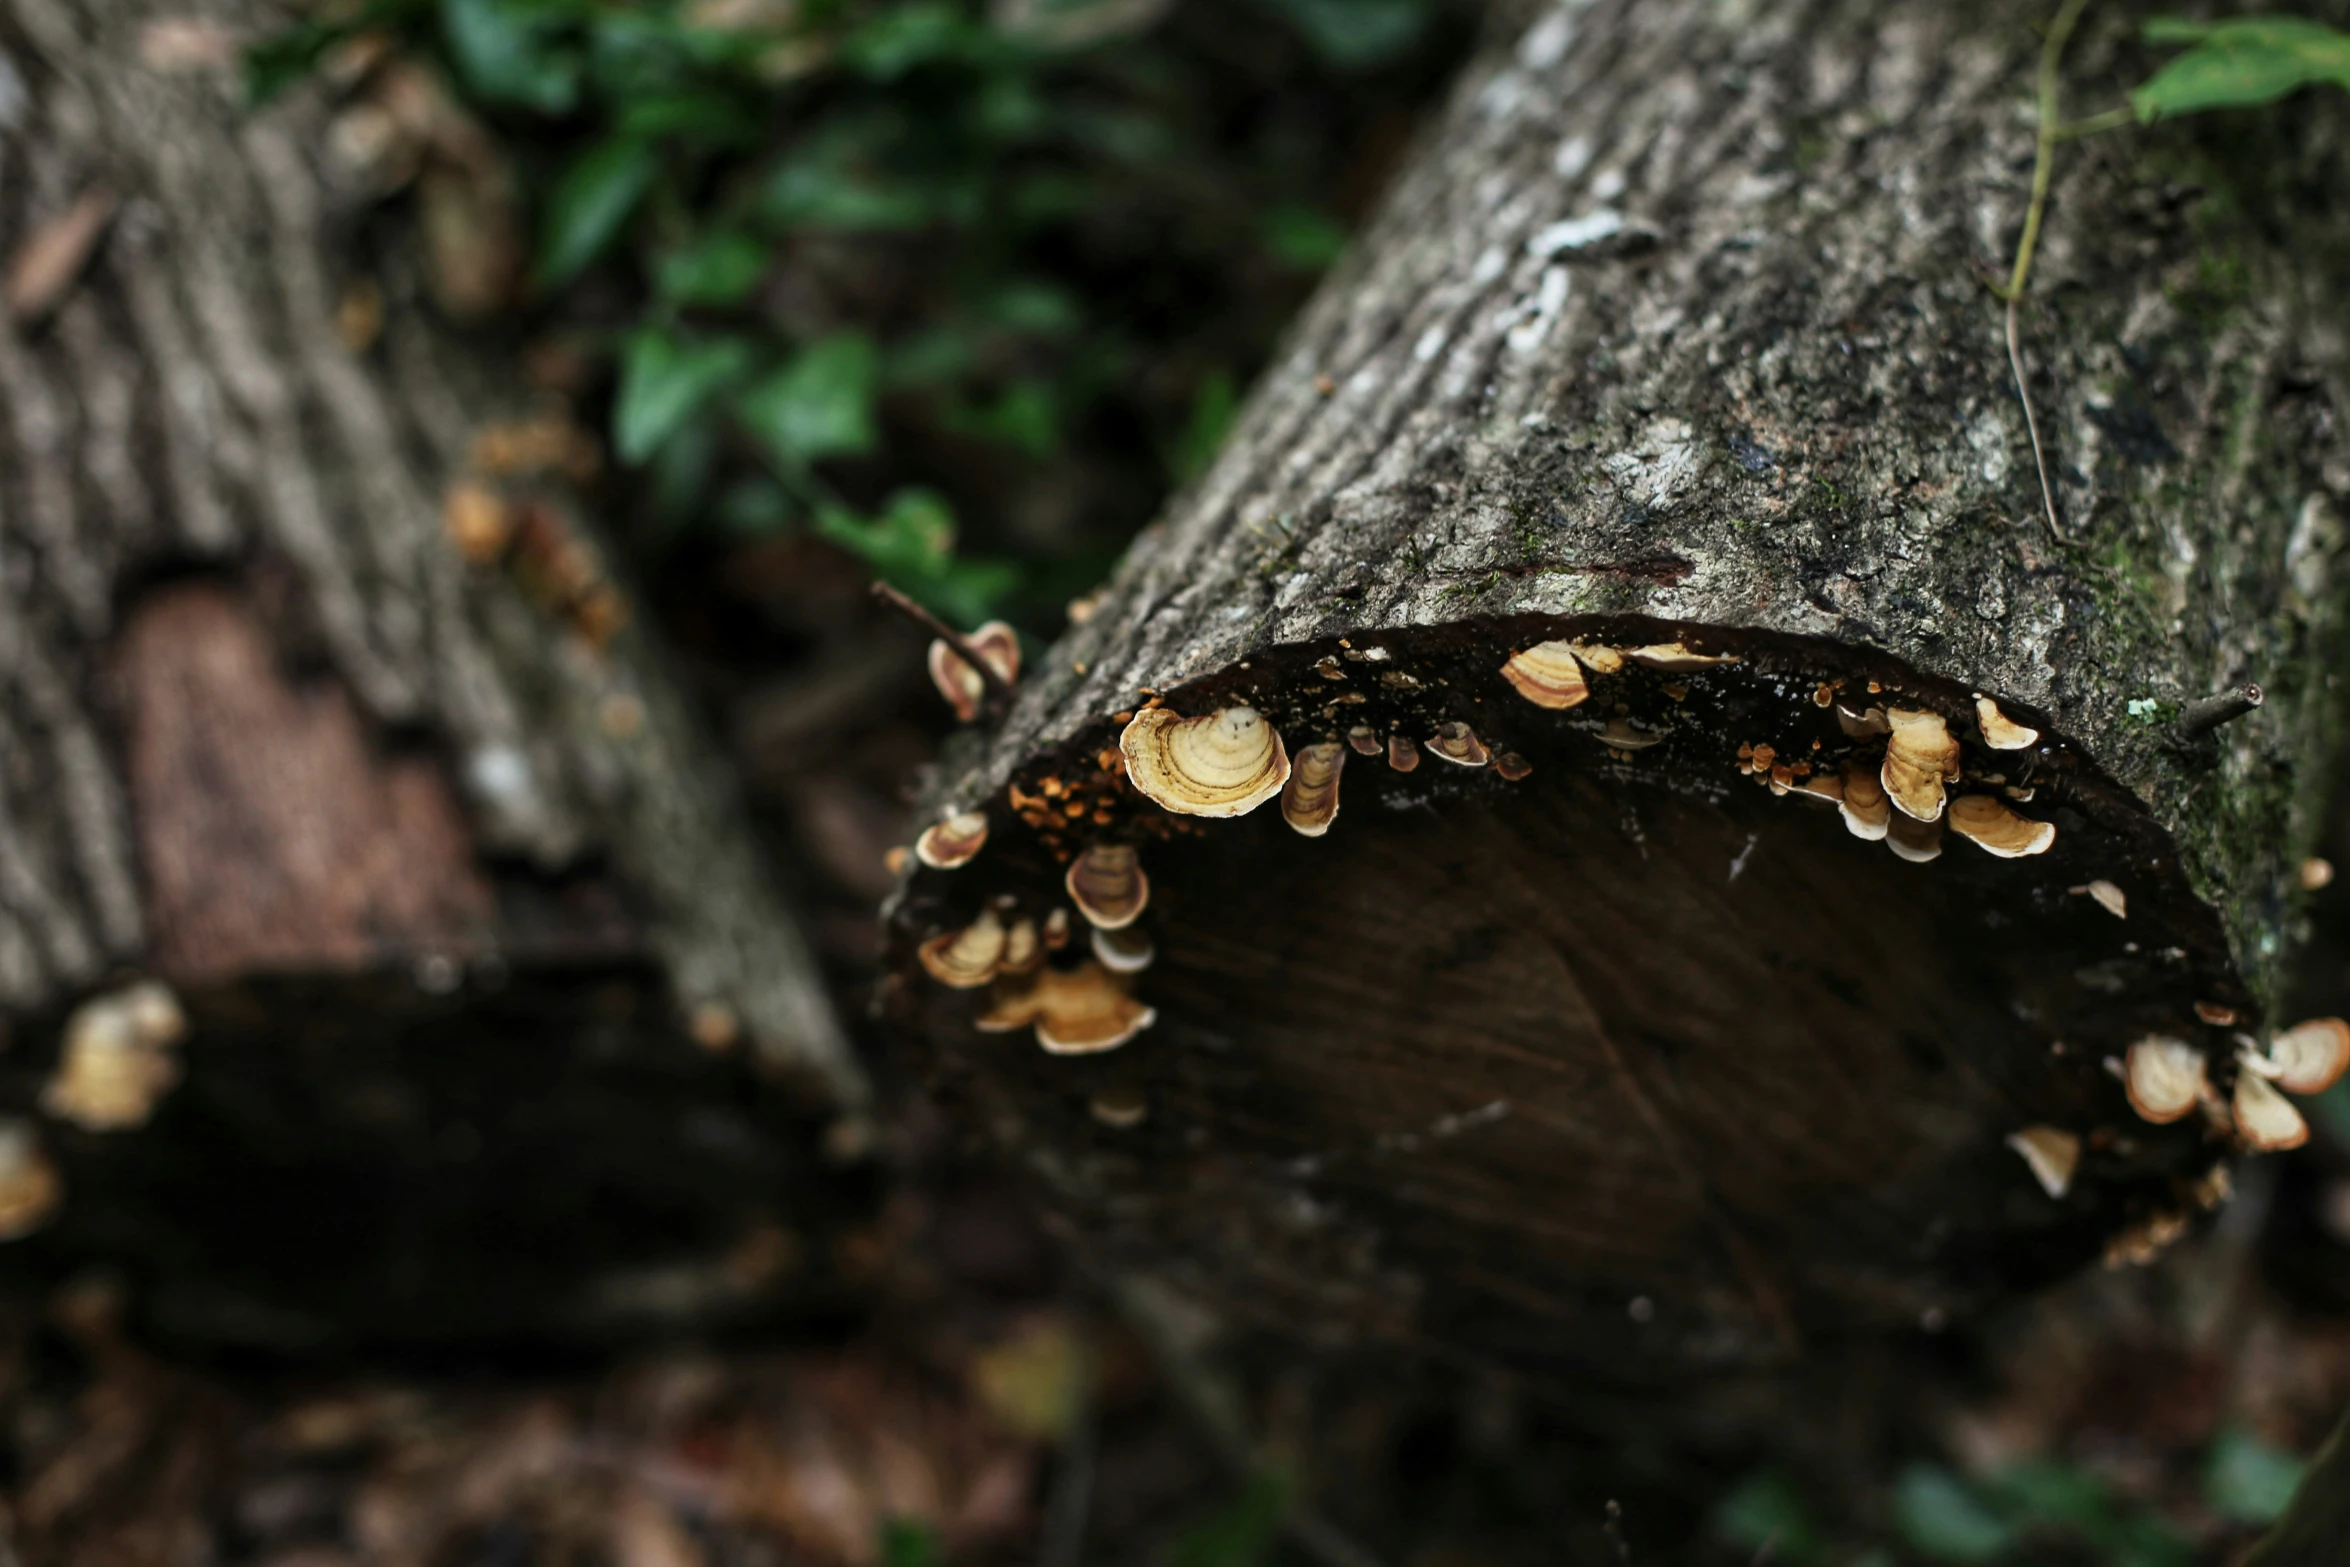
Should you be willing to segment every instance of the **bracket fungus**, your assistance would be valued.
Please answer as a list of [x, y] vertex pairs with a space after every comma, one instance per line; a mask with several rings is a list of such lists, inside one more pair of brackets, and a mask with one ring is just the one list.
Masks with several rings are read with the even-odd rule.
[[1319, 742], [1300, 747], [1293, 759], [1291, 773], [1280, 798], [1283, 818], [1297, 833], [1316, 838], [1326, 833], [1340, 811], [1340, 787], [1346, 750], [1336, 742]]
[[1624, 658], [1648, 668], [1668, 672], [1688, 672], [1737, 661], [1737, 656], [1732, 654], [1710, 655], [1697, 652], [1677, 641], [1622, 649]]
[[2007, 1145], [2022, 1157], [2045, 1192], [2053, 1199], [2062, 1200], [2069, 1190], [2080, 1160], [2081, 1138], [2075, 1133], [2044, 1124], [2023, 1128], [2007, 1137]]
[[989, 832], [988, 816], [982, 811], [968, 811], [954, 814], [928, 827], [916, 838], [915, 855], [923, 864], [936, 869], [952, 869], [969, 862], [984, 848]]
[[1045, 961], [1046, 953], [1036, 921], [1026, 918], [1018, 918], [1007, 927], [999, 967], [999, 973], [1018, 975], [1032, 972]]
[[1664, 738], [1662, 734], [1639, 728], [1626, 718], [1616, 717], [1608, 720], [1602, 729], [1600, 738], [1611, 750], [1628, 753], [1660, 744]]
[[1945, 808], [1945, 783], [1960, 778], [1961, 747], [1939, 713], [1889, 707], [1886, 714], [1890, 729], [1880, 776], [1884, 791], [1897, 810], [1918, 822], [1938, 821]]
[[1131, 928], [1111, 929], [1096, 927], [1091, 934], [1090, 946], [1097, 960], [1112, 973], [1131, 975], [1147, 970], [1156, 956], [1155, 945], [1146, 933]]
[[2207, 1090], [2207, 1063], [2202, 1051], [2185, 1040], [2156, 1035], [2140, 1039], [2130, 1047], [2124, 1066], [2124, 1082], [2130, 1105], [2143, 1120], [2159, 1125], [2178, 1121], [2192, 1112]]
[[2240, 1070], [2230, 1104], [2236, 1131], [2250, 1149], [2263, 1152], [2282, 1151], [2301, 1146], [2309, 1137], [2307, 1124], [2288, 1098], [2256, 1070]]
[[40, 1097], [43, 1110], [89, 1131], [127, 1130], [145, 1123], [164, 1094], [179, 1080], [182, 1070], [172, 1050], [188, 1030], [185, 1017], [173, 992], [158, 982], [142, 981], [82, 1003], [67, 1020], [59, 1064]]
[[1514, 654], [1503, 664], [1502, 675], [1523, 698], [1540, 708], [1566, 711], [1586, 701], [1590, 691], [1572, 644], [1560, 639], [1537, 644]]
[[2040, 738], [2039, 730], [2010, 721], [1992, 698], [1978, 694], [1974, 700], [1979, 729], [1987, 746], [1994, 751], [2013, 751], [2029, 749], [2037, 744]]
[[2325, 1092], [2350, 1068], [2350, 1026], [2341, 1019], [2328, 1017], [2305, 1021], [2272, 1037], [2266, 1055], [2248, 1059], [2246, 1064], [2287, 1092], [2309, 1096]]
[[2100, 878], [2068, 889], [2072, 893], [2087, 896], [2101, 908], [2116, 918], [2126, 920], [2128, 916], [2128, 901], [2124, 890], [2111, 881]]
[[2044, 853], [2055, 843], [2057, 829], [2052, 823], [2028, 819], [2008, 809], [2000, 800], [1990, 795], [1972, 794], [1955, 797], [1948, 805], [1950, 830], [2000, 858], [2020, 858]]
[[1420, 762], [1420, 749], [1414, 742], [1401, 734], [1391, 735], [1387, 745], [1387, 758], [1390, 768], [1399, 773], [1410, 773], [1418, 767]]
[[1087, 961], [1070, 970], [1047, 967], [1018, 984], [1000, 984], [980, 1027], [996, 1033], [1031, 1025], [1040, 1048], [1053, 1055], [1087, 1055], [1113, 1050], [1156, 1022], [1155, 1010], [1131, 997], [1121, 980], [1097, 962]]
[[[978, 716], [986, 696], [986, 681], [944, 639], [934, 639], [927, 650], [927, 668], [935, 687], [948, 702], [960, 722], [969, 723]], [[1016, 683], [1020, 667], [1020, 652], [1017, 631], [1004, 621], [991, 621], [979, 627], [964, 640], [1006, 687]]]
[[917, 958], [930, 975], [950, 988], [973, 989], [987, 984], [1002, 970], [1009, 933], [994, 909], [983, 909], [967, 927], [942, 933], [921, 945]]
[[1064, 876], [1064, 888], [1086, 922], [1099, 929], [1118, 930], [1132, 924], [1147, 908], [1150, 896], [1149, 878], [1140, 865], [1139, 852], [1134, 844], [1106, 840], [1091, 843], [1075, 857]]
[[1490, 752], [1475, 733], [1465, 722], [1450, 720], [1437, 726], [1436, 731], [1426, 743], [1426, 750], [1445, 760], [1462, 766], [1481, 767], [1490, 763]]
[[1882, 841], [1887, 835], [1894, 810], [1874, 769], [1858, 761], [1846, 765], [1837, 798], [1842, 819], [1852, 836], [1869, 841]]
[[1221, 818], [1243, 815], [1277, 795], [1290, 773], [1290, 763], [1278, 732], [1254, 709], [1241, 705], [1186, 719], [1161, 706], [1138, 712], [1121, 733], [1119, 744], [1129, 779], [1140, 792], [1166, 810], [1182, 815]]

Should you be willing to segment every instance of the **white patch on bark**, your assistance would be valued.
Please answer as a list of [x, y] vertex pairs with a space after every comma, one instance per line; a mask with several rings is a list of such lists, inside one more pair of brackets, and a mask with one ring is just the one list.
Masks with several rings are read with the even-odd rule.
[[1532, 351], [1544, 341], [1566, 302], [1569, 292], [1569, 274], [1564, 266], [1552, 266], [1545, 269], [1530, 307], [1520, 306], [1529, 314], [1508, 330], [1507, 343], [1512, 352], [1522, 354]]
[[1690, 425], [1681, 419], [1668, 417], [1649, 421], [1632, 449], [1609, 457], [1604, 464], [1612, 479], [1638, 503], [1653, 508], [1668, 505], [1689, 487], [1702, 468], [1703, 454]]
[[1547, 72], [1562, 60], [1573, 41], [1575, 28], [1572, 16], [1563, 10], [1554, 10], [1537, 21], [1522, 38], [1517, 50], [1517, 59], [1520, 66], [1531, 72]]
[[1619, 233], [1624, 227], [1624, 215], [1616, 209], [1600, 207], [1578, 218], [1560, 221], [1540, 230], [1528, 243], [1527, 250], [1530, 255], [1547, 258], [1568, 250], [1579, 249]]

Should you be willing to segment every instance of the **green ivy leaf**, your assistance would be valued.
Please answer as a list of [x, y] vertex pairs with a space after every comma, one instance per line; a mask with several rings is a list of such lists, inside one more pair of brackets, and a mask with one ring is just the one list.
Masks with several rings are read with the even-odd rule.
[[769, 178], [761, 203], [765, 215], [778, 224], [841, 231], [899, 231], [920, 227], [934, 217], [932, 204], [914, 187], [884, 177], [855, 172], [827, 157], [785, 163]]
[[2140, 122], [2209, 109], [2265, 105], [2304, 87], [2329, 82], [2350, 90], [2350, 36], [2309, 19], [2286, 17], [2251, 17], [2206, 24], [2168, 17], [2149, 20], [2144, 33], [2149, 43], [2193, 45], [2128, 95]]
[[567, 113], [577, 106], [582, 69], [581, 54], [563, 43], [568, 19], [548, 5], [515, 0], [442, 0], [443, 31], [451, 57], [467, 88], [484, 101], [521, 105], [553, 116]]
[[875, 80], [890, 81], [924, 65], [974, 54], [988, 42], [988, 35], [968, 22], [955, 6], [930, 0], [917, 0], [880, 10], [840, 43], [841, 62]]
[[971, 624], [989, 618], [999, 601], [1019, 584], [1020, 571], [1007, 563], [962, 561], [952, 556], [956, 527], [947, 502], [928, 490], [911, 488], [894, 493], [880, 515], [862, 519], [840, 508], [828, 508], [816, 518], [817, 533], [866, 561], [882, 577], [952, 622]]
[[782, 462], [795, 467], [827, 456], [860, 454], [872, 449], [876, 436], [872, 409], [876, 378], [876, 355], [871, 341], [859, 333], [843, 333], [809, 346], [742, 396], [735, 407], [738, 417]]
[[765, 274], [769, 259], [769, 247], [753, 237], [724, 231], [662, 258], [656, 276], [661, 297], [679, 305], [722, 306], [736, 304], [747, 296]]
[[1975, 1563], [1991, 1561], [2007, 1549], [2015, 1536], [2012, 1527], [1946, 1469], [1919, 1463], [1902, 1471], [1895, 1492], [1896, 1520], [1907, 1543], [1921, 1554], [1938, 1562]]
[[538, 276], [541, 287], [557, 286], [575, 277], [612, 242], [652, 183], [659, 164], [653, 148], [641, 141], [626, 137], [604, 141], [580, 157], [562, 176], [551, 196], [540, 242]]
[[1331, 265], [1343, 251], [1347, 240], [1346, 230], [1334, 220], [1310, 208], [1292, 205], [1274, 208], [1264, 216], [1262, 233], [1267, 247], [1282, 263], [1302, 271], [1319, 271]]
[[681, 344], [659, 330], [647, 329], [633, 335], [624, 355], [613, 415], [615, 451], [623, 463], [640, 464], [725, 386], [740, 377], [748, 368], [752, 353], [746, 344], [730, 339]]
[[1785, 1477], [1766, 1472], [1748, 1476], [1721, 1501], [1714, 1514], [1713, 1530], [1718, 1538], [1749, 1553], [1766, 1553], [1775, 1559], [1799, 1564], [1813, 1561], [1822, 1554], [1823, 1544], [1803, 1497]]
[[2204, 1497], [2215, 1512], [2234, 1521], [2257, 1525], [2269, 1525], [2281, 1517], [2291, 1502], [2306, 1466], [2298, 1457], [2265, 1444], [2240, 1427], [2230, 1426], [2219, 1431], [2208, 1456], [2204, 1476]]
[[1429, 0], [1270, 0], [1270, 5], [1297, 29], [1317, 56], [1330, 65], [1343, 69], [1365, 69], [1395, 58], [1417, 38], [1435, 10]]
[[621, 135], [653, 139], [673, 137], [715, 146], [746, 144], [756, 139], [761, 129], [758, 117], [744, 104], [704, 90], [644, 97], [629, 104], [618, 127]]

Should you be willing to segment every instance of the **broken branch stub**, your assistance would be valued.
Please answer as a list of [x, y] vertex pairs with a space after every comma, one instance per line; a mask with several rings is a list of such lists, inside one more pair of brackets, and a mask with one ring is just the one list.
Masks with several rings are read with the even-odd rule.
[[[1873, 173], [1818, 204], [1764, 195], [1770, 222], [1724, 193], [1785, 189], [1780, 167], [1741, 150], [1659, 164], [1625, 200], [1677, 216], [1671, 238], [1639, 256], [1528, 251], [1550, 214], [1587, 210], [1589, 181], [1550, 150], [1609, 138], [1658, 85], [1649, 61], [1716, 61], [1800, 84], [1823, 48], [1886, 80], [1941, 79], [1950, 50], [2009, 47], [1996, 25], [1947, 7], [1896, 33], [1817, 17], [1761, 44], [1692, 0], [1595, 0], [1561, 59], [1497, 53], [1272, 368], [1214, 468], [1135, 549], [991, 738], [947, 770], [937, 798], [989, 808], [997, 833], [962, 870], [913, 872], [893, 910], [886, 1011], [972, 1126], [993, 1129], [1081, 1242], [1165, 1275], [1226, 1323], [1360, 1342], [1416, 1341], [1590, 1377], [1780, 1354], [1791, 1337], [1906, 1324], [1986, 1304], [2098, 1259], [2141, 1260], [2210, 1206], [2226, 1159], [2287, 1130], [2233, 1034], [2260, 1038], [2278, 974], [2274, 894], [2308, 850], [2289, 780], [2308, 775], [2323, 730], [2305, 673], [2339, 648], [2334, 515], [2303, 478], [2325, 460], [2315, 425], [2262, 421], [2252, 468], [2186, 431], [2227, 427], [2227, 405], [2188, 390], [2159, 484], [2122, 462], [2085, 462], [2075, 513], [2097, 546], [2074, 554], [2002, 527], [2025, 434], [2013, 406], [1923, 374], [1980, 323], [1962, 276], [1981, 188], [2012, 141], [2011, 94], [1988, 85], [1923, 96], [1852, 152]], [[1005, 898], [1027, 919], [1067, 905], [1070, 867], [1097, 840], [1130, 844], [1151, 877], [1148, 969], [1118, 976], [1157, 1018], [1102, 1066], [984, 1037], [979, 1000], [928, 979], [914, 949]], [[2035, 329], [2034, 357], [2058, 384], [2085, 385], [2194, 253], [2191, 235], [2123, 219], [2080, 236], [2113, 293]], [[2285, 325], [2350, 257], [2265, 249], [2259, 346], [2185, 323], [2183, 349], [2249, 374], [2318, 337]], [[2149, 693], [2214, 690], [2223, 663], [2280, 673], [2261, 718], [2226, 730], [2226, 767], [2147, 718]], [[2066, 193], [2134, 214], [2129, 169], [2080, 167]], [[2208, 544], [2236, 565], [2180, 577], [2147, 539]], [[1323, 769], [1345, 754], [1345, 822], [1317, 836]], [[1087, 1107], [1112, 1087], [1147, 1099], [1147, 1119], [1112, 1129]], [[2162, 614], [2102, 609], [2135, 581], [2161, 584]], [[1792, 137], [1795, 111], [1765, 92], [1750, 112]]]

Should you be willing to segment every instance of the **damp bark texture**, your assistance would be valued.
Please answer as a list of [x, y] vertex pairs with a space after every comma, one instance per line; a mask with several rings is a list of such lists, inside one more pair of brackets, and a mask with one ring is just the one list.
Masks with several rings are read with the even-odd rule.
[[[559, 395], [518, 378], [519, 343], [484, 343], [461, 317], [513, 282], [509, 198], [494, 152], [413, 72], [313, 82], [259, 113], [245, 103], [240, 51], [284, 20], [262, 6], [10, 0], [0, 19], [0, 252], [11, 257], [0, 369], [0, 1006], [12, 1021], [7, 1090], [16, 1140], [63, 1167], [63, 1207], [19, 1256], [99, 1255], [156, 1270], [186, 1332], [289, 1347], [350, 1332], [531, 1332], [746, 1298], [787, 1252], [785, 1216], [753, 1210], [789, 1182], [788, 1135], [762, 1150], [745, 1106], [809, 1129], [862, 1106], [866, 1089], [809, 951], [680, 688], [639, 626], [589, 518], [598, 453]], [[67, 1015], [137, 978], [164, 982], [192, 1021], [152, 1112], [110, 1131], [57, 1112]], [[732, 1274], [710, 1256], [748, 1246]]]
[[[2051, 526], [1988, 279], [2004, 276], [2030, 195], [2037, 15], [2029, 8], [1595, 2], [1545, 9], [1485, 55], [1255, 391], [1216, 465], [1138, 544], [992, 734], [972, 737], [934, 805], [990, 813], [990, 847], [960, 870], [917, 870], [896, 906], [893, 1007], [947, 1089], [1040, 1177], [1101, 1255], [1175, 1281], [1226, 1318], [1604, 1367], [1761, 1353], [1847, 1326], [1938, 1320], [2089, 1260], [2145, 1257], [2224, 1190], [2235, 1053], [2267, 1019], [2335, 723], [2346, 356], [2336, 281], [2350, 262], [2342, 104], [2321, 100], [2065, 144], [2019, 336], [2058, 514]], [[1156, 964], [1116, 983], [1153, 1014], [1128, 1044], [1080, 1059], [1035, 1050], [1016, 971], [981, 993], [942, 987], [916, 950], [997, 899], [999, 920], [1048, 919], [1070, 860], [1094, 837], [1140, 845]], [[1185, 717], [1247, 707], [1301, 748], [1339, 744], [1345, 809], [1318, 839], [1288, 833], [1273, 802], [1234, 821], [1172, 814], [1136, 794], [1118, 742], [1152, 700]], [[1972, 814], [1845, 830], [1832, 803], [1785, 797], [1886, 778], [1886, 713], [1928, 716], [1954, 740], [1946, 791]], [[2211, 1084], [2202, 1108], [2161, 1126], [2133, 1113], [2114, 1071], [2147, 1033], [2188, 1039]], [[2066, 63], [2068, 115], [2103, 110], [2152, 67], [2119, 11], [2086, 24]], [[1734, 658], [1598, 657], [1574, 707], [1540, 708], [1501, 677], [1514, 652], [1564, 640]], [[2253, 682], [2265, 705], [2201, 735], [2176, 722], [2193, 702]], [[2013, 859], [1964, 840], [1989, 819]]]

